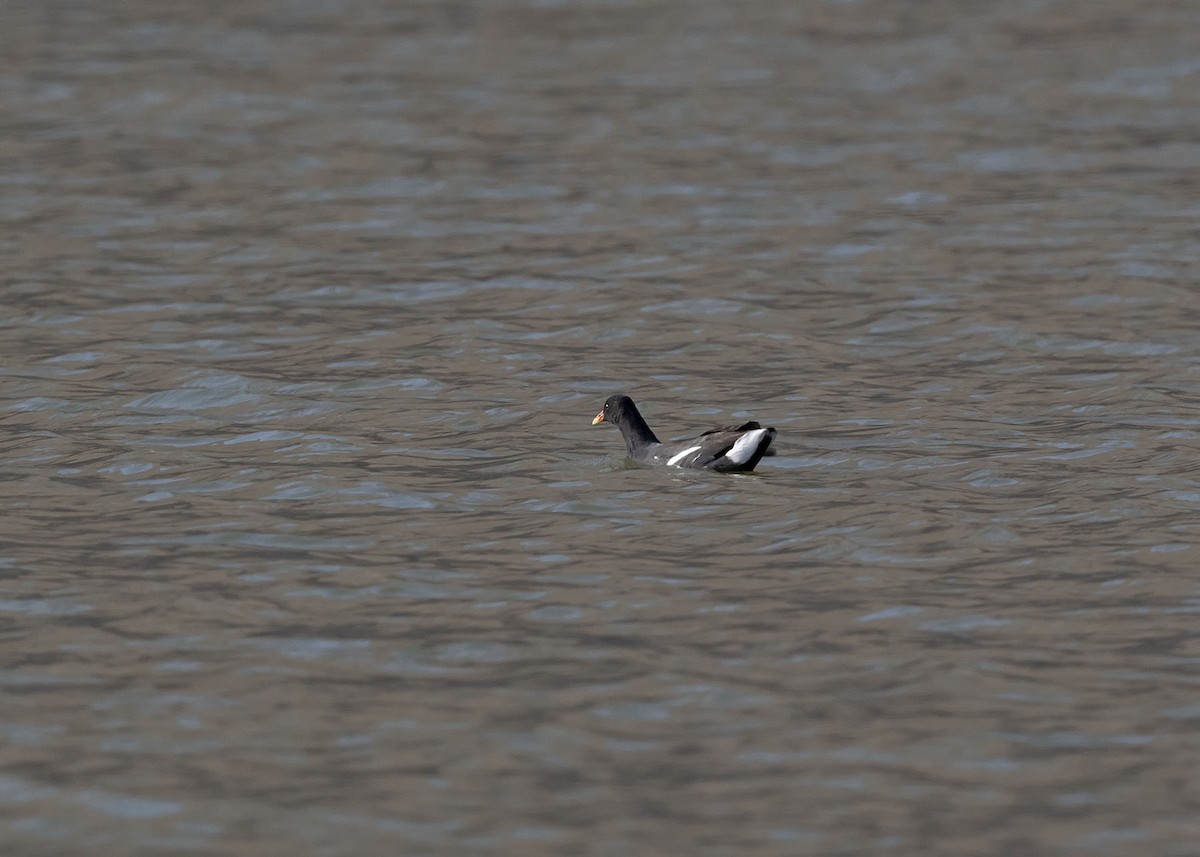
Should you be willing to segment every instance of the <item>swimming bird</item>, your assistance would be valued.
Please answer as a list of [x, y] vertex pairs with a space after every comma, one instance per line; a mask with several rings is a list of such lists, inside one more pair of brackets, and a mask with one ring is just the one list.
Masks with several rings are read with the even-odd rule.
[[712, 470], [720, 472], [751, 472], [769, 448], [776, 435], [775, 428], [761, 426], [758, 422], [751, 421], [735, 426], [723, 426], [706, 431], [694, 439], [679, 442], [661, 443], [646, 423], [632, 399], [626, 395], [616, 394], [606, 400], [602, 409], [592, 421], [593, 426], [606, 421], [616, 425], [624, 438], [630, 458], [643, 463]]

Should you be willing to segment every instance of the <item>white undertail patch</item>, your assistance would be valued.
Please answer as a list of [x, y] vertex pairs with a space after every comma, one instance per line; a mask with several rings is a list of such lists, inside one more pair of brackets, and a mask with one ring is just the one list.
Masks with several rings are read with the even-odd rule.
[[670, 458], [667, 462], [668, 465], [674, 465], [688, 456], [700, 450], [702, 446], [698, 445], [683, 450]]
[[756, 429], [743, 434], [726, 454], [725, 457], [736, 464], [742, 464], [748, 461], [754, 455], [764, 436], [768, 434], [768, 429]]

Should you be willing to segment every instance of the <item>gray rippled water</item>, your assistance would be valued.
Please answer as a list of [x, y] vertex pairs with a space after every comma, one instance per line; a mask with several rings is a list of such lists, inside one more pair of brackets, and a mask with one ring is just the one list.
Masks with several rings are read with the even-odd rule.
[[[4, 515], [0, 519], [0, 808], [4, 854], [1187, 855], [1195, 853], [1200, 672], [1196, 443], [1200, 436], [1195, 173], [1200, 12], [1183, 2], [721, 4], [249, 2], [217, 9], [177, 3], [79, 4], [55, 1], [5, 12], [0, 118], [7, 143], [0, 171], [0, 369]], [[630, 393], [664, 440], [751, 418], [779, 429], [778, 452], [745, 477], [632, 465], [614, 428], [588, 424], [609, 393]]]

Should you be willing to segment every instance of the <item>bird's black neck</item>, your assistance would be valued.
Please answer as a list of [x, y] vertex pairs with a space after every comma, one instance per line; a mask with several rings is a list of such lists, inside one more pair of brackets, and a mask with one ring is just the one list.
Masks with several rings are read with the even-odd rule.
[[646, 446], [653, 443], [659, 443], [658, 439], [635, 407], [631, 405], [623, 410], [614, 421], [621, 432], [631, 454], [636, 448]]

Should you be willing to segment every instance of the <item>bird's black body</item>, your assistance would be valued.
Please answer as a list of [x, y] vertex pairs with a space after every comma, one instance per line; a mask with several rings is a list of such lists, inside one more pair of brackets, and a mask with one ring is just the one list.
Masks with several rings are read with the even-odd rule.
[[724, 426], [708, 430], [692, 440], [667, 443], [661, 443], [646, 423], [631, 398], [618, 394], [609, 397], [592, 423], [610, 422], [617, 426], [625, 441], [630, 458], [643, 463], [675, 466], [724, 472], [751, 472], [769, 448], [776, 435], [775, 429], [751, 421], [738, 426]]

